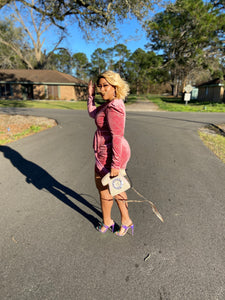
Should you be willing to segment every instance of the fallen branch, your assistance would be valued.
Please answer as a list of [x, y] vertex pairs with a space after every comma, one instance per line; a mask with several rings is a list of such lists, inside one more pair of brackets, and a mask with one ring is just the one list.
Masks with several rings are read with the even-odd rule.
[[164, 222], [164, 220], [160, 213], [159, 212], [155, 205], [152, 201], [148, 200], [142, 195], [133, 187], [131, 187], [137, 195], [144, 199], [145, 200], [130, 200], [116, 199], [118, 200], [126, 202], [148, 202], [151, 206], [152, 210], [157, 217], [162, 221], [160, 222]]

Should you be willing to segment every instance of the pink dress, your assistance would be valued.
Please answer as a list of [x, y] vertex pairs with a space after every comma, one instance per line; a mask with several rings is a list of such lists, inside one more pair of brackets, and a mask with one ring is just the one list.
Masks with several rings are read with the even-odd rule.
[[95, 106], [94, 97], [89, 96], [88, 101], [88, 112], [90, 117], [94, 118], [97, 126], [97, 129], [94, 136], [93, 148], [94, 148], [96, 162], [95, 167], [96, 172], [102, 176], [110, 172], [111, 168], [120, 169], [125, 169], [128, 162], [130, 158], [130, 148], [128, 143], [126, 139], [124, 138], [125, 120], [126, 115], [125, 110], [125, 106], [123, 100], [119, 99], [115, 99], [109, 102], [107, 102], [98, 107]]

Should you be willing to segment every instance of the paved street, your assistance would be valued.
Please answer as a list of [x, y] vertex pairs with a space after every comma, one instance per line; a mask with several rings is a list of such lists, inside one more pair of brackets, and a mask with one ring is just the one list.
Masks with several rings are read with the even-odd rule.
[[[58, 126], [4, 146], [0, 146], [0, 292], [2, 300], [9, 299], [18, 300], [29, 299], [58, 299], [62, 300], [78, 299], [115, 300], [119, 299], [182, 300], [225, 300], [225, 165], [202, 144], [197, 132], [198, 128], [208, 123], [225, 123], [225, 114], [197, 113], [140, 112], [131, 111], [127, 112], [126, 137], [131, 147], [132, 157], [128, 165], [128, 172], [135, 188], [155, 204], [164, 218], [164, 224], [153, 214], [148, 203], [129, 203], [130, 215], [135, 225], [133, 238], [129, 233], [123, 239], [108, 232], [102, 235], [93, 228], [101, 218], [98, 194], [94, 184], [94, 157], [92, 147], [92, 141], [95, 128], [94, 122], [85, 111], [26, 109], [4, 109], [0, 112], [46, 116], [58, 120]], [[116, 204], [113, 208], [113, 219], [120, 225], [120, 219]], [[128, 193], [129, 199], [139, 199], [131, 189]]]

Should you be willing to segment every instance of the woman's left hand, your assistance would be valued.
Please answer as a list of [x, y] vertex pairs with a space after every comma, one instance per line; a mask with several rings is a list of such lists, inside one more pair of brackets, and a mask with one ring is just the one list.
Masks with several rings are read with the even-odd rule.
[[119, 175], [119, 171], [121, 171], [119, 169], [111, 168], [110, 177], [115, 177]]

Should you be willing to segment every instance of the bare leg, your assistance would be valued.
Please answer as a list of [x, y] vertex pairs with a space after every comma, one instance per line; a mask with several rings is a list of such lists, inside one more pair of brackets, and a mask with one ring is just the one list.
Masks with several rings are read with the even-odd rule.
[[111, 217], [111, 212], [113, 204], [113, 199], [111, 195], [110, 194], [108, 189], [106, 189], [102, 191], [99, 191], [100, 196], [101, 206], [103, 217], [103, 223], [108, 226], [111, 226], [113, 223], [113, 221]]
[[[129, 216], [128, 207], [128, 203], [124, 200], [127, 200], [127, 197], [126, 192], [122, 192], [121, 194], [115, 196], [116, 201], [119, 209], [120, 210], [121, 218], [121, 224], [124, 225], [128, 226], [132, 225], [132, 221]], [[124, 234], [122, 233], [126, 230], [125, 229], [121, 227], [120, 230], [120, 234]]]
[[[96, 172], [95, 176], [96, 186], [99, 192], [100, 197], [101, 209], [102, 209], [103, 221], [104, 225], [108, 226], [112, 226], [114, 223], [111, 217], [111, 212], [113, 204], [113, 198], [110, 194], [108, 188], [102, 185], [101, 182], [101, 178]], [[103, 232], [107, 231], [107, 230], [103, 225], [99, 230]]]

